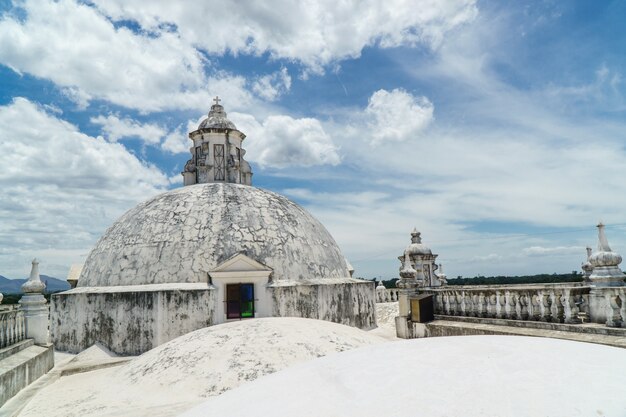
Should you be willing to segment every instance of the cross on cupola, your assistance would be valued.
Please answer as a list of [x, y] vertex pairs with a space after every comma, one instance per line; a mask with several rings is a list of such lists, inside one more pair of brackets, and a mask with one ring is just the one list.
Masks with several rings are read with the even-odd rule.
[[221, 101], [217, 95], [213, 100], [217, 106], [218, 105], [219, 105], [220, 100]]

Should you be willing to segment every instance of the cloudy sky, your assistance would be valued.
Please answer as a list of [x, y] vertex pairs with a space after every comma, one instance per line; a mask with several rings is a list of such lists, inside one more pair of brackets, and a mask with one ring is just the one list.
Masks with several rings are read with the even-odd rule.
[[414, 225], [439, 258], [448, 276], [568, 272], [579, 268], [587, 245], [596, 246], [596, 223], [602, 218], [614, 249], [626, 255], [626, 1], [555, 1], [391, 0], [205, 1], [186, 3], [158, 0], [147, 1], [0, 0], [0, 275], [16, 278], [27, 276], [33, 256], [41, 258], [42, 273], [64, 278], [71, 263], [80, 263], [101, 234], [120, 214], [152, 195], [181, 186], [181, 171], [188, 157], [188, 134], [208, 111], [213, 96], [219, 95], [231, 120], [247, 135], [245, 146], [255, 174], [254, 185], [282, 193], [306, 207], [326, 225], [362, 277], [393, 277]]

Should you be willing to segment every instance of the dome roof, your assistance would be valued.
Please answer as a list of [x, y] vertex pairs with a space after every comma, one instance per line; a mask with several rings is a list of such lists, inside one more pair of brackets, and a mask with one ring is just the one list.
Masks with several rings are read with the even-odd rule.
[[411, 244], [409, 244], [405, 250], [405, 254], [408, 254], [409, 256], [422, 255], [432, 255], [432, 250], [425, 245], [421, 243], [421, 233], [414, 229], [411, 234], [412, 238], [411, 239]]
[[207, 118], [202, 121], [197, 129], [213, 128], [224, 129], [228, 129], [237, 130], [236, 126], [231, 121], [227, 119], [227, 115], [225, 111], [224, 112], [224, 107], [218, 104], [212, 105]]
[[238, 252], [272, 268], [274, 279], [304, 280], [326, 278], [345, 278], [349, 276], [345, 259], [333, 238], [319, 221], [298, 205], [280, 195], [253, 187], [235, 184], [209, 183], [184, 187], [161, 194], [131, 209], [109, 228], [88, 256], [78, 282], [78, 287], [207, 282], [209, 272]]

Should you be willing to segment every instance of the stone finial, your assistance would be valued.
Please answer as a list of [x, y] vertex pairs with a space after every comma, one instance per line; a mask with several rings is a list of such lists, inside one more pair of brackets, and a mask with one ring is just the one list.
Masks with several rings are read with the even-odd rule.
[[597, 286], [621, 286], [625, 285], [624, 279], [626, 276], [621, 270], [618, 265], [622, 262], [622, 257], [618, 254], [612, 251], [607, 240], [605, 232], [605, 225], [601, 222], [597, 225], [598, 229], [598, 250], [589, 257], [588, 261], [594, 269], [588, 279]]
[[19, 301], [20, 309], [24, 312], [25, 328], [26, 338], [33, 339], [36, 344], [44, 344], [48, 343], [48, 309], [46, 306], [46, 300], [42, 294], [45, 288], [44, 284], [40, 279], [37, 259], [32, 260], [32, 269], [29, 279], [21, 287], [24, 294]]
[[438, 266], [439, 273], [437, 274], [438, 278], [441, 282], [442, 286], [443, 285], [447, 284], [447, 275], [443, 272], [443, 268], [441, 262]]
[[376, 291], [383, 291], [387, 288], [383, 285], [382, 280], [380, 280], [379, 279], [376, 289]]
[[411, 242], [414, 243], [421, 243], [421, 234], [415, 227], [411, 233]]
[[583, 272], [583, 278], [585, 282], [590, 282], [589, 276], [590, 276], [593, 270], [593, 266], [591, 265], [590, 260], [592, 253], [592, 248], [588, 246], [586, 248], [587, 257], [586, 258], [586, 262], [585, 262], [581, 264], [581, 268]]
[[32, 262], [32, 266], [30, 276], [28, 280], [23, 284], [21, 288], [24, 293], [42, 293], [45, 289], [45, 285], [41, 281], [39, 273], [39, 261], [35, 258]]
[[0, 303], [1, 305], [3, 299], [3, 295], [1, 292], [0, 294]]
[[597, 226], [598, 230], [598, 251], [601, 252], [611, 252], [611, 249], [607, 240], [605, 232], [605, 225], [604, 225], [601, 220]]
[[[418, 272], [412, 267], [410, 257], [407, 251], [405, 254], [403, 265], [399, 275], [400, 275], [401, 279], [395, 283], [398, 288], [413, 288], [418, 286], [418, 280], [416, 279]], [[423, 278], [423, 272], [422, 275]]]

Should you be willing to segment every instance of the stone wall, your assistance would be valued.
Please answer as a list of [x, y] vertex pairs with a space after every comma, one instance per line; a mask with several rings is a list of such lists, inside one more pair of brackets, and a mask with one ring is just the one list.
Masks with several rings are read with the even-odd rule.
[[368, 330], [376, 327], [375, 308], [376, 297], [373, 282], [353, 279], [341, 279], [333, 280], [327, 279], [307, 283], [279, 282], [269, 286], [273, 308], [273, 316], [311, 318], [329, 321]]
[[[6, 367], [0, 371], [0, 408], [7, 401], [14, 396], [20, 391], [45, 374], [54, 366], [54, 352], [52, 344], [36, 346], [32, 344], [32, 339], [29, 339], [20, 343], [24, 344], [19, 351], [8, 356], [3, 362]], [[0, 410], [0, 415], [4, 414]], [[4, 359], [1, 355], [0, 359]]]
[[57, 350], [76, 353], [87, 348], [99, 341], [112, 351], [121, 355], [137, 355], [184, 334], [214, 324], [215, 306], [214, 291], [205, 285], [193, 284], [179, 284], [177, 285], [150, 285], [144, 286], [80, 288], [53, 295], [51, 301], [51, 311], [50, 336]]

